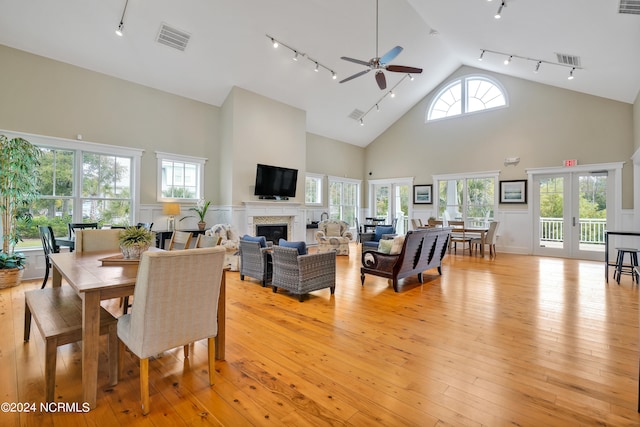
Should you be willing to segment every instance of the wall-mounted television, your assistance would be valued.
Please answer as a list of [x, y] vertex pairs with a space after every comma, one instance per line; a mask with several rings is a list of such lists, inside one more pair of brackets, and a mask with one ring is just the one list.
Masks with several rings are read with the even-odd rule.
[[297, 178], [298, 170], [287, 168], [261, 164], [257, 164], [255, 187], [254, 195], [260, 196], [260, 199], [269, 199], [286, 200], [290, 197], [295, 197], [297, 182]]

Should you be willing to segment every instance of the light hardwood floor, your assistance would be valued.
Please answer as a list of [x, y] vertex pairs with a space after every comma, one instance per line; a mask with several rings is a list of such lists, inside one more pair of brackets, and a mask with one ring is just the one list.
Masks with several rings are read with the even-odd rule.
[[[0, 413], [0, 426], [140, 425], [151, 426], [183, 425], [410, 426], [638, 426], [638, 288], [626, 275], [619, 286], [612, 280], [605, 284], [603, 263], [498, 253], [496, 260], [460, 254], [446, 256], [442, 277], [430, 270], [421, 286], [415, 278], [405, 280], [400, 293], [395, 293], [384, 279], [368, 276], [362, 288], [359, 275], [359, 250], [352, 244], [350, 257], [338, 257], [336, 294], [331, 297], [328, 289], [314, 292], [304, 303], [281, 291], [277, 294], [251, 280], [240, 281], [237, 273], [227, 274], [227, 338], [226, 361], [217, 362], [216, 384], [211, 389], [207, 384], [206, 341], [195, 343], [187, 361], [179, 347], [150, 361], [151, 413], [145, 417], [140, 410], [137, 361], [126, 356], [126, 374], [115, 387], [108, 387], [105, 340], [102, 344], [97, 408], [89, 413]], [[17, 288], [0, 290], [0, 402], [40, 402], [43, 397], [43, 342], [35, 330], [28, 345], [23, 343], [24, 290], [40, 287], [39, 281], [30, 281]], [[56, 395], [58, 402], [80, 402], [80, 344], [59, 347]], [[115, 313], [119, 310], [116, 300], [107, 307]]]

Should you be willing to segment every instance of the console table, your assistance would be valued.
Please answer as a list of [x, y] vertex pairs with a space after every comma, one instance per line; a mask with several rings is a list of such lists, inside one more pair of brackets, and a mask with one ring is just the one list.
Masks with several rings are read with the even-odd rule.
[[[173, 233], [173, 230], [153, 230], [156, 234], [156, 247], [163, 249], [165, 248], [165, 240], [170, 239]], [[205, 234], [206, 229], [202, 230], [198, 229], [183, 229], [179, 230], [174, 231], [191, 232], [194, 237], [200, 234]]]

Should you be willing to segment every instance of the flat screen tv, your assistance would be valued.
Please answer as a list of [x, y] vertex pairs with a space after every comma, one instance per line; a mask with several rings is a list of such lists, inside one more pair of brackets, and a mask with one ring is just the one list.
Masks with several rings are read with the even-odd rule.
[[297, 178], [298, 170], [287, 168], [261, 164], [257, 164], [255, 187], [254, 194], [258, 196], [262, 199], [274, 199], [285, 200], [291, 197], [295, 197], [297, 182]]

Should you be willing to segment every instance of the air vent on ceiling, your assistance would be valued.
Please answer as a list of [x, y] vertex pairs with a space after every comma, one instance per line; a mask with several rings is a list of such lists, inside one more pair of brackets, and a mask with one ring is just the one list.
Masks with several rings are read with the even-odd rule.
[[558, 53], [556, 53], [558, 63], [578, 68], [582, 67], [581, 66], [581, 62], [580, 57], [573, 55]]
[[348, 117], [353, 119], [355, 120], [359, 120], [364, 114], [364, 112], [358, 109], [354, 109], [349, 115]]
[[640, 0], [620, 0], [619, 9], [619, 13], [624, 14], [640, 14]]
[[167, 23], [162, 23], [160, 27], [156, 41], [159, 43], [166, 45], [179, 50], [184, 51], [191, 36], [190, 34], [172, 27], [166, 24]]

